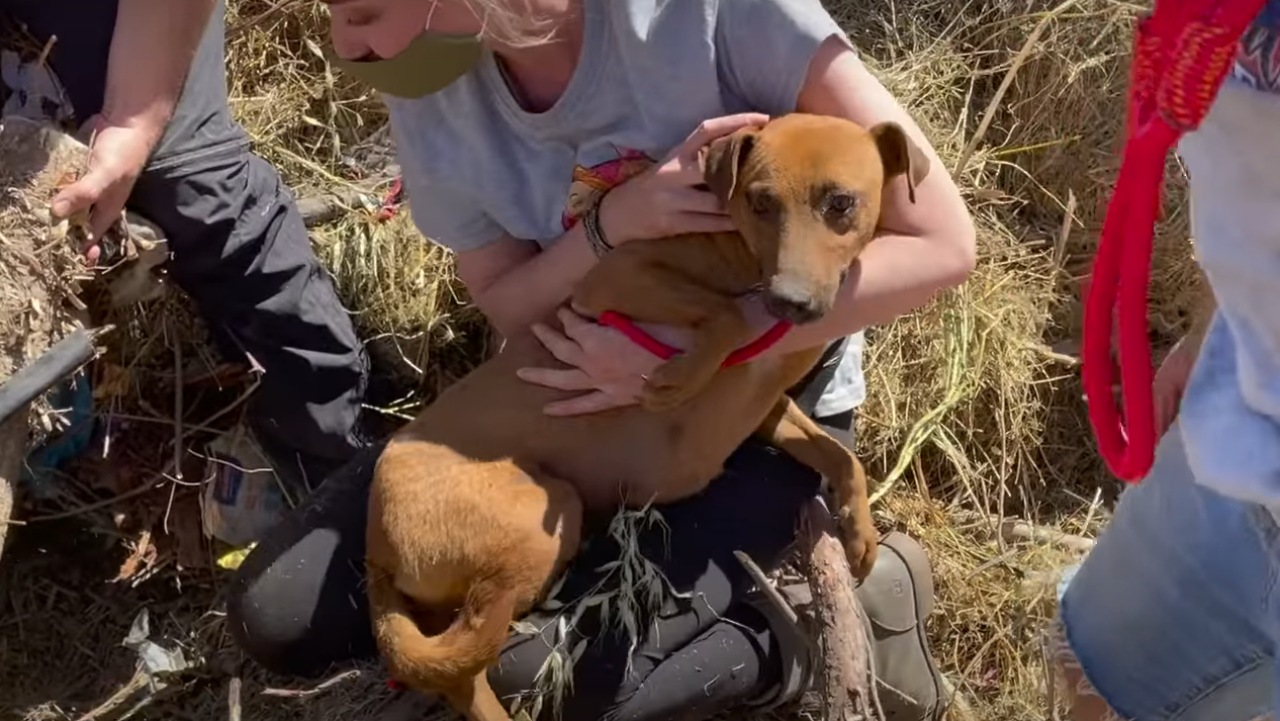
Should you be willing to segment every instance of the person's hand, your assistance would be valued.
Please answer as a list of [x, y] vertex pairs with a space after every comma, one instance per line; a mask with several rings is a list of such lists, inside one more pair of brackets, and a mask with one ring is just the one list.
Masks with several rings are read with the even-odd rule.
[[81, 135], [93, 134], [87, 170], [81, 177], [61, 190], [52, 201], [51, 214], [58, 219], [64, 219], [87, 211], [90, 236], [87, 246], [82, 249], [91, 264], [96, 262], [100, 253], [98, 243], [105, 233], [121, 218], [128, 198], [162, 131], [142, 124], [115, 124], [100, 116], [93, 116], [82, 129]]
[[1155, 406], [1155, 417], [1157, 436], [1163, 436], [1177, 417], [1181, 400], [1187, 385], [1191, 372], [1198, 357], [1204, 334], [1194, 332], [1182, 338], [1177, 342], [1160, 365], [1154, 377], [1153, 390]]
[[[583, 394], [546, 405], [544, 412], [555, 417], [594, 413], [635, 404], [638, 400], [646, 377], [663, 362], [616, 330], [593, 322], [565, 307], [557, 314], [563, 326], [563, 332], [543, 324], [535, 324], [531, 329], [539, 341], [560, 361], [570, 367], [566, 369], [536, 368], [522, 368], [517, 371], [518, 377], [527, 382], [565, 391], [579, 391]], [[645, 328], [656, 338], [675, 347], [680, 347], [678, 333], [664, 333], [658, 329]]]
[[705, 182], [700, 153], [711, 142], [747, 127], [761, 126], [769, 120], [768, 116], [758, 113], [743, 113], [710, 119], [704, 122], [662, 161], [607, 193], [600, 203], [600, 221], [606, 238], [615, 245], [633, 240], [653, 239], [686, 233], [730, 232], [734, 227], [719, 198], [701, 186]]

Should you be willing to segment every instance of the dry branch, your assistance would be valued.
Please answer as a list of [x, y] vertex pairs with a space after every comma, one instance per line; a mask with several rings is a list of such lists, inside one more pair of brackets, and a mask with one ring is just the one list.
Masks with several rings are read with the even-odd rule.
[[832, 721], [850, 721], [876, 718], [872, 711], [873, 699], [870, 638], [863, 621], [864, 613], [854, 593], [854, 580], [834, 522], [826, 506], [815, 498], [806, 508], [802, 517], [802, 541], [805, 552], [803, 561], [813, 596], [812, 613], [820, 631], [816, 688], [823, 708], [822, 718]]
[[2, 554], [15, 501], [27, 438], [28, 426], [26, 407], [6, 419], [0, 422], [0, 554]]
[[1085, 553], [1091, 550], [1096, 542], [1092, 539], [1066, 533], [1059, 530], [1017, 520], [1007, 519], [1001, 523], [1001, 534], [1004, 540], [1027, 540], [1058, 545], [1068, 550]]
[[296, 204], [306, 226], [310, 228], [337, 220], [354, 208], [360, 207], [363, 199], [370, 195], [356, 190], [346, 189], [337, 192], [316, 194], [300, 197]]

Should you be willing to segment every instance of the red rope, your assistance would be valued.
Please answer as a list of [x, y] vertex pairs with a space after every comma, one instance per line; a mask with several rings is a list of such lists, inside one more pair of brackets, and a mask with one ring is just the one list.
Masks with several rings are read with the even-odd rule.
[[[1159, 0], [1155, 11], [1138, 22], [1134, 43], [1125, 144], [1120, 170], [1109, 202], [1085, 304], [1082, 379], [1098, 449], [1113, 474], [1132, 484], [1146, 475], [1153, 463], [1156, 441], [1150, 348], [1147, 335], [1147, 299], [1154, 227], [1160, 211], [1165, 162], [1182, 134], [1195, 129], [1206, 115], [1233, 62], [1240, 37], [1260, 11], [1266, 0]], [[1119, 362], [1124, 413], [1123, 421], [1113, 395], [1114, 367], [1111, 355], [1112, 323], [1118, 323]]]
[[[600, 315], [599, 324], [613, 328], [621, 332], [631, 340], [662, 360], [667, 360], [682, 352], [678, 349], [669, 346], [654, 338], [636, 325], [629, 319], [613, 311], [606, 311]], [[721, 367], [729, 367], [747, 362], [766, 350], [780, 340], [792, 326], [787, 321], [778, 321], [759, 337], [729, 355]]]

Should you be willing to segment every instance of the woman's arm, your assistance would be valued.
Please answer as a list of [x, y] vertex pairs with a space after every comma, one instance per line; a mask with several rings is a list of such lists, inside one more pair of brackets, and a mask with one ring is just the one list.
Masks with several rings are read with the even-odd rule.
[[[758, 113], [742, 113], [705, 120], [663, 161], [608, 192], [599, 203], [600, 223], [608, 241], [615, 245], [690, 232], [717, 232], [733, 229], [732, 222], [714, 195], [702, 187], [703, 176], [697, 153], [708, 143], [744, 127], [761, 125], [768, 118]], [[581, 222], [540, 249], [538, 243], [506, 236], [477, 248], [457, 253], [458, 274], [485, 315], [504, 337], [528, 328], [532, 323], [544, 320], [560, 304], [570, 297], [573, 287], [597, 261]]]
[[456, 258], [458, 276], [466, 286], [471, 297], [495, 329], [505, 338], [527, 329], [533, 323], [544, 319], [571, 294], [573, 286], [597, 261], [586, 239], [582, 226], [578, 224], [540, 251], [538, 243], [507, 236], [474, 250], [459, 252]]
[[[930, 171], [915, 189], [916, 203], [909, 202], [905, 178], [894, 179], [884, 191], [879, 233], [855, 265], [829, 314], [821, 320], [793, 330], [769, 352], [784, 353], [828, 342], [873, 325], [886, 323], [923, 305], [939, 291], [962, 283], [975, 265], [975, 231], [971, 217], [955, 183], [916, 123], [841, 39], [833, 37], [825, 41], [813, 59], [797, 104], [798, 111], [843, 117], [868, 127], [887, 120], [898, 123], [930, 160]], [[755, 308], [751, 315], [761, 316]]]

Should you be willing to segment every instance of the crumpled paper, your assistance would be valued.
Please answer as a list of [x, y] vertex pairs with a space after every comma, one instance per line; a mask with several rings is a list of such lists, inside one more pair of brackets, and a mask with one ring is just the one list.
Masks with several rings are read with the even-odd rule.
[[132, 622], [130, 630], [121, 644], [137, 653], [139, 663], [139, 669], [145, 676], [149, 686], [154, 690], [165, 686], [165, 676], [179, 673], [188, 669], [190, 665], [179, 647], [166, 648], [150, 640], [149, 611], [144, 607], [138, 613]]
[[23, 62], [17, 52], [0, 50], [0, 80], [12, 93], [0, 111], [0, 115], [23, 117], [32, 120], [62, 125], [73, 121], [73, 113], [62, 85], [48, 64], [35, 61]]

